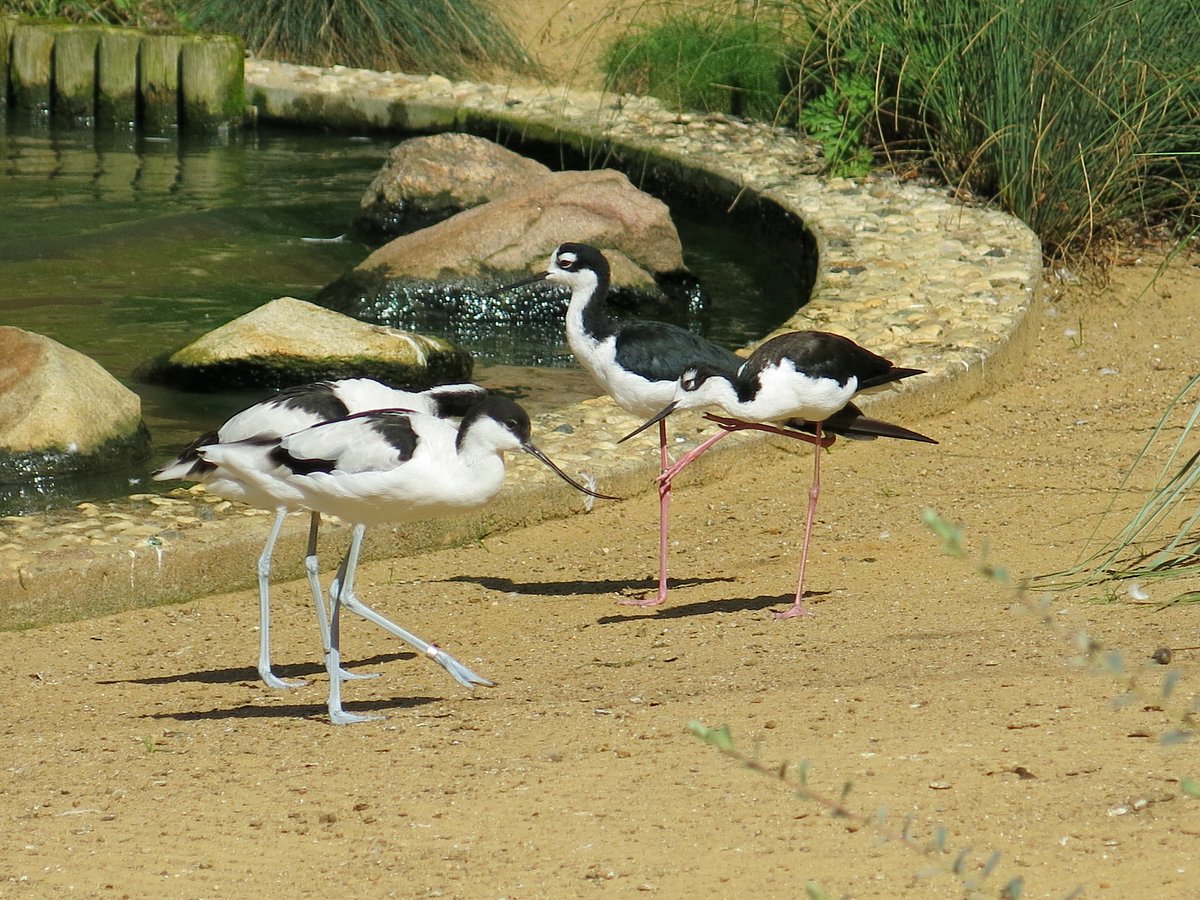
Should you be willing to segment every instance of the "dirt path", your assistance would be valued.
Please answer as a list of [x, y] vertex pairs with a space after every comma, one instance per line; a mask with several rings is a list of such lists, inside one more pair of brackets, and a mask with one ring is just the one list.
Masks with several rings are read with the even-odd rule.
[[[919, 842], [943, 824], [951, 854], [972, 846], [971, 867], [1000, 850], [994, 886], [1021, 875], [1031, 897], [1060, 897], [1080, 883], [1091, 897], [1195, 897], [1200, 805], [1181, 796], [1177, 778], [1200, 773], [1196, 744], [1160, 748], [1170, 715], [1140, 703], [1113, 710], [1114, 681], [1069, 667], [1072, 648], [1013, 606], [1011, 596], [944, 554], [918, 519], [927, 505], [991, 541], [993, 557], [1021, 575], [1048, 570], [1075, 558], [1166, 401], [1194, 373], [1200, 271], [1182, 262], [1138, 301], [1152, 268], [1120, 269], [1110, 290], [1055, 303], [1025, 380], [943, 416], [907, 424], [940, 438], [941, 446], [840, 445], [829, 455], [810, 577], [816, 615], [807, 620], [771, 621], [792, 591], [809, 460], [768, 447], [715, 482], [679, 484], [672, 573], [683, 582], [659, 612], [616, 606], [617, 595], [652, 583], [656, 508], [651, 494], [463, 548], [369, 566], [362, 579], [363, 596], [499, 682], [471, 698], [439, 670], [363, 623], [348, 626], [343, 645], [352, 664], [383, 676], [347, 686], [348, 708], [386, 713], [384, 722], [336, 729], [323, 721], [324, 686], [304, 582], [279, 587], [276, 655], [284, 674], [314, 676], [313, 685], [285, 694], [265, 690], [254, 675], [256, 598], [249, 592], [0, 637], [0, 671], [13, 696], [0, 737], [6, 834], [0, 857], [0, 896], [364, 896], [549, 897], [633, 894], [797, 897], [810, 879], [840, 897], [957, 896], [957, 881], [948, 874], [913, 885], [930, 860], [833, 818], [773, 780], [743, 769], [687, 733], [688, 721], [730, 725], [740, 747], [770, 763], [808, 761], [810, 785], [835, 796], [850, 780], [849, 806], [868, 815], [885, 806], [894, 825], [909, 815]], [[1196, 608], [1095, 604], [1096, 591], [1055, 596], [1056, 620], [1083, 626], [1140, 670], [1156, 647], [1196, 647]], [[1200, 653], [1177, 652], [1185, 696], [1194, 692]]]

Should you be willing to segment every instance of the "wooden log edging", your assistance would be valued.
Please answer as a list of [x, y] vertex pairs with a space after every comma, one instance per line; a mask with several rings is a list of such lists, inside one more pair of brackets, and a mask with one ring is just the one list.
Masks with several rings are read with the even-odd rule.
[[0, 18], [0, 66], [5, 103], [17, 112], [52, 119], [73, 126], [112, 128], [140, 128], [152, 134], [166, 134], [178, 129], [221, 130], [241, 125], [245, 117], [244, 80], [244, 50], [240, 39], [227, 35], [187, 35], [145, 32], [95, 25], [80, 25], [8, 17]]

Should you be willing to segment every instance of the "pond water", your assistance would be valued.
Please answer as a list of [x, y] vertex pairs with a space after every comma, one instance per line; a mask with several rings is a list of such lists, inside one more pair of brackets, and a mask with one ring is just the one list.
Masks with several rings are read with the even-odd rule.
[[[148, 470], [236, 410], [262, 398], [262, 392], [188, 393], [134, 381], [132, 371], [146, 359], [173, 349], [271, 299], [287, 295], [308, 299], [373, 249], [359, 240], [322, 241], [348, 232], [366, 186], [400, 136], [330, 134], [261, 128], [219, 137], [149, 138], [132, 133], [50, 129], [11, 112], [0, 124], [0, 323], [44, 334], [91, 357], [140, 395], [155, 454], [145, 466], [97, 479], [47, 486], [0, 486], [0, 515], [158, 488], [145, 478]], [[797, 306], [794, 279], [778, 267], [777, 252], [714, 217], [677, 219], [688, 264], [709, 297], [694, 327], [720, 343], [738, 347], [778, 326]], [[527, 366], [518, 349], [513, 359], [481, 358], [475, 380], [508, 390], [532, 408], [594, 395], [589, 379], [576, 369], [538, 370]], [[482, 350], [451, 331], [477, 358]]]

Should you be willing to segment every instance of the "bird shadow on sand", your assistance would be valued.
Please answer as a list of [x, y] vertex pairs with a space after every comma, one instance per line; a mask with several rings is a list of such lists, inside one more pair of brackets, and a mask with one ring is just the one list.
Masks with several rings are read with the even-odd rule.
[[[649, 620], [659, 620], [745, 611], [773, 609], [781, 611], [791, 605], [794, 600], [794, 592], [780, 595], [762, 595], [752, 598], [729, 598], [705, 600], [688, 603], [675, 603], [669, 598], [663, 606], [646, 608], [633, 606], [625, 607], [631, 613], [603, 616], [597, 620], [597, 624], [615, 624]], [[806, 603], [811, 604], [815, 599], [832, 592], [805, 592]]]
[[[253, 666], [212, 669], [141, 678], [115, 679], [97, 682], [104, 685], [127, 684], [159, 685], [180, 683], [227, 684], [242, 682], [254, 682], [259, 680], [258, 672]], [[314, 662], [284, 665], [275, 665], [271, 668], [275, 675], [286, 679], [306, 678], [325, 675], [325, 667]], [[344, 662], [344, 667], [353, 671], [359, 671], [394, 661], [415, 659], [418, 654], [411, 652], [376, 654], [368, 658]]]
[[[258, 705], [245, 704], [226, 708], [216, 708], [205, 710], [149, 713], [142, 717], [149, 719], [184, 721], [217, 721], [231, 719], [265, 719], [269, 718], [290, 719], [303, 718], [328, 721], [328, 709], [324, 703], [307, 703], [303, 704]], [[362, 714], [396, 712], [412, 709], [431, 703], [442, 702], [446, 698], [422, 697], [364, 701], [344, 705], [346, 712]]]
[[[662, 607], [619, 606], [614, 600], [614, 608], [629, 612], [603, 616], [597, 620], [597, 624], [614, 624], [624, 622], [664, 619], [776, 608], [781, 611], [794, 602], [794, 593], [746, 598], [728, 598], [704, 600], [688, 603], [673, 603], [675, 592], [718, 583], [736, 583], [735, 576], [686, 579], [670, 579], [669, 585], [672, 595]], [[471, 583], [487, 589], [505, 593], [553, 596], [620, 594], [629, 599], [655, 592], [658, 588], [656, 579], [540, 582], [524, 582], [493, 576], [457, 575], [443, 581]], [[809, 591], [805, 595], [807, 604], [819, 603], [830, 591], [817, 592]]]
[[[585, 580], [524, 582], [496, 576], [459, 575], [443, 580], [447, 582], [472, 583], [484, 588], [500, 592], [527, 595], [561, 596], [624, 593], [632, 595], [657, 591], [657, 581], [653, 579], [625, 580]], [[669, 584], [672, 589], [735, 581], [733, 577], [714, 577], [716, 578], [671, 579]]]

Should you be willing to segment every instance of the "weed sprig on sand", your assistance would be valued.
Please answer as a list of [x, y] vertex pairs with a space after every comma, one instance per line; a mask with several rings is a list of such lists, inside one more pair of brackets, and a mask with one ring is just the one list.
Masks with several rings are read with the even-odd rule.
[[[770, 764], [737, 748], [728, 725], [712, 728], [692, 720], [687, 726], [691, 733], [744, 767], [786, 785], [799, 799], [815, 803], [835, 818], [852, 822], [858, 830], [865, 830], [879, 840], [899, 844], [926, 858], [931, 864], [914, 875], [917, 879], [924, 880], [941, 875], [952, 875], [960, 881], [967, 896], [979, 896], [1001, 861], [1001, 853], [994, 851], [982, 857], [975, 855], [968, 846], [953, 853], [948, 845], [949, 829], [937, 824], [927, 838], [921, 839], [914, 834], [912, 817], [907, 815], [899, 825], [892, 824], [886, 807], [867, 814], [854, 810], [847, 801], [853, 787], [851, 782], [844, 782], [837, 797], [813, 788], [808, 782], [809, 768], [807, 762]], [[1018, 900], [1022, 895], [1025, 879], [1017, 875], [1004, 884], [995, 895], [1007, 900]], [[819, 883], [808, 881], [806, 891], [811, 900], [825, 900], [829, 895]], [[1069, 897], [1079, 896], [1076, 890]]]
[[[1132, 672], [1120, 650], [1107, 647], [1085, 630], [1062, 625], [1048, 597], [1033, 597], [1024, 581], [1014, 579], [1007, 569], [990, 561], [987, 544], [977, 553], [970, 551], [963, 527], [945, 520], [930, 508], [923, 511], [923, 522], [938, 536], [944, 552], [971, 565], [981, 577], [1010, 589], [1019, 605], [1034, 616], [1037, 622], [1073, 648], [1072, 664], [1114, 678], [1121, 690], [1113, 698], [1114, 709], [1137, 703], [1162, 712], [1176, 723], [1159, 736], [1164, 747], [1193, 740], [1200, 725], [1200, 702], [1195, 698], [1181, 700], [1176, 692], [1181, 678], [1180, 670], [1156, 663]], [[918, 879], [950, 874], [959, 879], [967, 896], [982, 896], [985, 890], [1005, 900], [1021, 898], [1025, 886], [1023, 876], [1012, 877], [997, 889], [987, 887], [988, 878], [1000, 869], [1001, 853], [975, 854], [969, 846], [952, 856], [948, 844], [949, 830], [939, 823], [927, 838], [915, 837], [911, 817], [898, 826], [891, 824], [885, 807], [870, 815], [853, 809], [848, 801], [853, 785], [846, 781], [837, 796], [814, 789], [809, 783], [810, 768], [806, 762], [769, 764], [737, 747], [728, 726], [713, 728], [694, 721], [687, 726], [693, 734], [745, 768], [781, 782], [793, 790], [799, 799], [818, 804], [834, 818], [849, 820], [882, 840], [898, 843], [928, 859], [931, 865], [915, 874]], [[1200, 778], [1189, 775], [1179, 778], [1181, 794], [1200, 799]], [[817, 900], [829, 896], [819, 884], [810, 882], [807, 888], [809, 896]], [[1081, 886], [1068, 894], [1068, 898], [1082, 896]]]
[[[1192, 740], [1200, 726], [1200, 697], [1181, 701], [1174, 692], [1181, 678], [1181, 672], [1154, 659], [1150, 666], [1133, 672], [1126, 664], [1125, 655], [1121, 650], [1108, 647], [1085, 630], [1064, 625], [1059, 620], [1050, 597], [1031, 593], [1026, 582], [1013, 579], [1007, 569], [989, 562], [987, 545], [974, 557], [968, 550], [965, 534], [962, 527], [944, 520], [933, 510], [925, 509], [922, 520], [938, 535], [947, 554], [969, 562], [981, 576], [1012, 590], [1019, 605], [1035, 616], [1039, 623], [1074, 648], [1076, 655], [1069, 659], [1072, 665], [1108, 675], [1120, 685], [1121, 693], [1114, 697], [1113, 706], [1119, 708], [1135, 703], [1161, 710], [1177, 724], [1160, 736], [1161, 745], [1168, 746]], [[1200, 796], [1200, 784], [1193, 777], [1183, 777], [1180, 782], [1185, 794]]]

